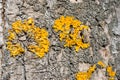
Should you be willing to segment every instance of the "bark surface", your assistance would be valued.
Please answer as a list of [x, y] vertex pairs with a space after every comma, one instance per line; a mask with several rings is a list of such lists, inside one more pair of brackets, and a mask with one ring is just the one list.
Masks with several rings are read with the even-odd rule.
[[[75, 73], [79, 71], [85, 71], [92, 65], [96, 63], [101, 60], [102, 61], [107, 64], [111, 65], [116, 72], [116, 80], [120, 80], [120, 4], [120, 0], [0, 0], [0, 80], [75, 80]], [[10, 53], [6, 50], [6, 46], [5, 42], [6, 40], [7, 30], [12, 27], [11, 26], [12, 22], [16, 21], [17, 20], [22, 20], [26, 19], [31, 18], [31, 17], [35, 19], [35, 25], [46, 29], [49, 33], [49, 39], [51, 43], [50, 49], [43, 59], [33, 57], [35, 56], [35, 55], [28, 52], [23, 55], [15, 57], [16, 58], [10, 57]], [[68, 48], [64, 48], [63, 44], [59, 41], [58, 34], [54, 32], [52, 28], [54, 21], [62, 15], [67, 16], [73, 16], [77, 19], [81, 20], [82, 22], [90, 27], [90, 47], [84, 50], [80, 50], [77, 54], [74, 50]], [[108, 77], [105, 75], [106, 73], [104, 69], [99, 69], [93, 73], [91, 80], [108, 80]]]

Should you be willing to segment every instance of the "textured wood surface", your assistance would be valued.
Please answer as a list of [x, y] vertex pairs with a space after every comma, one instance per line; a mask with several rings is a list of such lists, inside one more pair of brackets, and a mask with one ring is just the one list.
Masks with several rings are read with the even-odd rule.
[[[120, 0], [0, 0], [0, 80], [75, 80], [75, 73], [79, 71], [86, 71], [89, 67], [90, 66], [98, 62], [99, 60], [104, 61], [104, 63], [108, 65], [108, 64], [113, 66], [114, 70], [117, 72], [115, 80], [120, 80], [120, 8], [119, 3], [120, 5]], [[39, 26], [39, 27], [47, 29], [49, 33], [49, 37], [51, 44], [49, 52], [46, 54], [44, 58], [40, 59], [35, 57], [35, 55], [29, 52], [25, 53], [24, 55], [18, 56], [14, 58], [10, 57], [10, 53], [6, 50], [5, 40], [6, 41], [7, 30], [12, 27], [11, 26], [12, 22], [16, 21], [17, 20], [22, 20], [30, 18], [31, 17], [35, 19], [35, 25]], [[91, 31], [89, 35], [90, 35], [90, 41], [91, 45], [88, 49], [82, 50], [77, 53], [73, 50], [68, 48], [64, 48], [62, 43], [59, 41], [57, 33], [53, 33], [52, 26], [55, 20], [61, 16], [62, 15], [67, 16], [65, 15], [73, 16], [78, 19], [82, 21], [85, 24], [89, 26]], [[105, 74], [105, 69], [98, 69], [92, 76], [91, 80], [108, 80], [108, 79]]]

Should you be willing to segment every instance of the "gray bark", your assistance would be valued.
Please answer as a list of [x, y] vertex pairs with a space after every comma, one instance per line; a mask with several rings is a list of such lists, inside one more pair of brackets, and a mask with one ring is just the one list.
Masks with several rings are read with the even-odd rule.
[[[91, 65], [96, 63], [100, 60], [107, 64], [112, 65], [114, 69], [117, 72], [115, 80], [119, 80], [120, 78], [120, 8], [119, 3], [120, 5], [120, 0], [0, 0], [0, 54], [0, 80], [75, 80], [75, 73], [81, 70], [86, 70]], [[49, 37], [51, 44], [49, 52], [45, 55], [45, 57], [41, 59], [37, 58], [34, 58], [35, 55], [28, 52], [23, 55], [15, 57], [16, 58], [10, 57], [10, 53], [6, 50], [5, 40], [6, 41], [7, 30], [11, 27], [11, 23], [17, 20], [22, 20], [30, 18], [31, 17], [35, 19], [35, 25], [42, 27], [40, 28], [45, 28], [47, 29], [49, 33]], [[65, 15], [73, 16], [78, 19], [82, 21], [84, 24], [89, 25], [91, 31], [90, 36], [90, 41], [91, 45], [88, 49], [82, 50], [78, 53], [77, 52], [76, 54], [74, 50], [68, 48], [64, 48], [62, 43], [60, 42], [58, 38], [57, 33], [53, 34], [52, 26], [55, 20], [61, 16], [62, 15], [67, 16]], [[91, 80], [108, 80], [108, 79], [105, 74], [105, 70], [98, 69], [98, 74], [96, 71], [92, 76]]]

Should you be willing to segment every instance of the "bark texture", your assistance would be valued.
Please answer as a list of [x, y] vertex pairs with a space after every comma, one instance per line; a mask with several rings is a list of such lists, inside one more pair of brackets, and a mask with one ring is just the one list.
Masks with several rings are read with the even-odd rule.
[[[92, 65], [96, 63], [100, 60], [104, 61], [104, 63], [108, 64], [113, 66], [114, 70], [117, 72], [115, 80], [120, 80], [120, 4], [120, 0], [0, 0], [0, 80], [75, 80], [75, 73], [79, 71], [84, 71], [88, 69], [90, 65]], [[44, 58], [40, 59], [33, 56], [35, 55], [28, 52], [23, 55], [15, 57], [16, 58], [10, 57], [10, 53], [6, 50], [6, 46], [5, 44], [7, 32], [8, 29], [11, 28], [11, 23], [17, 20], [22, 20], [30, 18], [31, 17], [35, 19], [35, 25], [39, 26], [48, 30], [49, 34], [49, 39], [51, 43], [50, 49], [48, 53], [46, 54]], [[90, 35], [90, 46], [88, 49], [82, 50], [78, 53], [77, 52], [76, 54], [74, 50], [68, 48], [64, 48], [62, 43], [59, 41], [58, 34], [53, 32], [52, 26], [55, 20], [61, 16], [62, 15], [67, 16], [73, 16], [78, 19], [82, 21], [85, 24], [89, 26], [91, 31], [89, 35]], [[98, 69], [93, 75], [91, 79], [92, 80], [108, 80], [104, 69]]]

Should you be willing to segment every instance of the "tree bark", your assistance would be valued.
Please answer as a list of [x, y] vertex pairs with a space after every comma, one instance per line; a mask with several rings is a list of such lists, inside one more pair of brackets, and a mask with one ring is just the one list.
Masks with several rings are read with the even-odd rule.
[[[75, 80], [75, 74], [79, 71], [86, 71], [91, 65], [95, 64], [99, 61], [103, 61], [106, 65], [111, 65], [116, 72], [116, 75], [115, 80], [119, 80], [120, 78], [120, 4], [120, 0], [0, 0], [0, 80]], [[47, 29], [49, 33], [49, 38], [51, 45], [48, 53], [47, 53], [43, 59], [33, 57], [35, 56], [35, 55], [28, 52], [20, 56], [15, 57], [10, 57], [10, 53], [6, 50], [6, 45], [5, 43], [7, 34], [7, 30], [11, 28], [11, 25], [14, 21], [19, 20], [23, 20], [33, 17], [35, 20], [35, 25], [39, 27]], [[64, 48], [63, 44], [60, 42], [58, 37], [56, 37], [57, 33], [54, 33], [52, 28], [54, 21], [62, 15], [67, 16], [73, 16], [77, 19], [82, 21], [82, 22], [90, 27], [90, 47], [84, 50], [80, 50], [77, 54], [74, 50], [68, 48]], [[108, 78], [105, 74], [105, 69], [97, 69], [98, 72], [94, 72], [92, 76], [91, 80], [108, 80]]]

